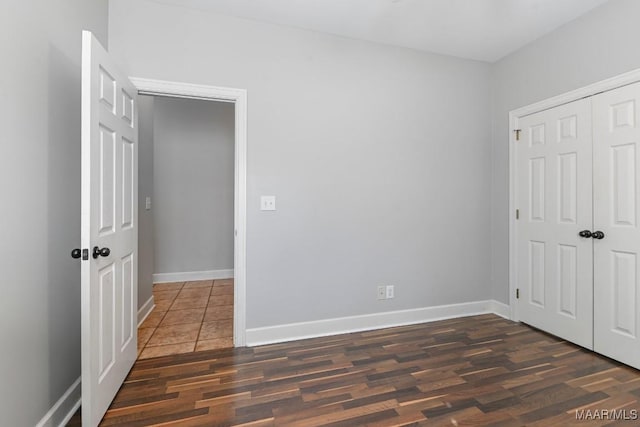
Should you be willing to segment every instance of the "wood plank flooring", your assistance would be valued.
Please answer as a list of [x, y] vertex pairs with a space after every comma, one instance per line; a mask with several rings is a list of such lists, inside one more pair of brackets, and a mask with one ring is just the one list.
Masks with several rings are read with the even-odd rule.
[[576, 420], [575, 410], [627, 410], [627, 416], [640, 409], [640, 372], [536, 330], [492, 315], [483, 315], [451, 320], [258, 347], [209, 351], [141, 360], [136, 363], [103, 420], [102, 426], [227, 426], [240, 425], [263, 426], [411, 426], [415, 425], [436, 426], [541, 426], [640, 425], [640, 421]]

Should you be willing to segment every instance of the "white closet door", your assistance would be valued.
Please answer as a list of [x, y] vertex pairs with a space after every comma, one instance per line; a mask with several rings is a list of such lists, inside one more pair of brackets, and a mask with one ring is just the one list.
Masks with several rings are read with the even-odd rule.
[[517, 206], [521, 212], [517, 224], [518, 258], [517, 262], [519, 291], [518, 314], [521, 321], [588, 348], [593, 348], [593, 313], [592, 238], [578, 236], [581, 230], [592, 230], [592, 156], [591, 107], [588, 98], [520, 118], [521, 139], [516, 143], [517, 159]]
[[597, 95], [593, 99], [594, 143], [594, 229], [604, 233], [603, 239], [594, 239], [594, 346], [596, 351], [640, 369], [640, 295], [638, 270], [640, 249], [640, 230], [638, 222], [638, 212], [640, 208], [640, 127], [640, 82]]

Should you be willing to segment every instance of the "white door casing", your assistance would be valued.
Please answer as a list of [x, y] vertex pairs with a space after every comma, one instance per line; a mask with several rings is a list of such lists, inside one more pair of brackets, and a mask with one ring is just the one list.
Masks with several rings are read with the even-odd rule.
[[[125, 76], [120, 73], [106, 51], [90, 32], [84, 31], [82, 37], [82, 118], [81, 167], [82, 173], [81, 196], [81, 241], [83, 249], [88, 249], [88, 260], [83, 258], [81, 270], [82, 405], [83, 425], [94, 426], [98, 424], [136, 359], [137, 353], [137, 184], [138, 164], [137, 92]], [[93, 257], [93, 247], [110, 249], [110, 253]]]
[[136, 77], [130, 77], [130, 81], [136, 86], [139, 94], [157, 96], [165, 96], [189, 99], [196, 99], [235, 103], [235, 153], [234, 168], [235, 172], [234, 187], [234, 223], [235, 227], [234, 260], [234, 321], [233, 334], [234, 346], [241, 347], [246, 346], [246, 295], [247, 199], [247, 158], [248, 104], [247, 91], [244, 89], [204, 85], [181, 82], [159, 80]]
[[637, 220], [640, 204], [640, 82], [593, 96], [594, 144], [594, 229], [604, 232], [604, 239], [594, 239], [594, 346], [596, 351], [640, 369], [640, 277], [638, 273], [640, 248], [640, 227]]
[[592, 275], [592, 239], [578, 236], [581, 230], [592, 230], [592, 190], [591, 186], [592, 160], [590, 99], [583, 99], [519, 118], [520, 138], [515, 147], [517, 167], [516, 206], [519, 210], [519, 218], [516, 222], [517, 232], [517, 278], [519, 291], [518, 312], [520, 320], [588, 348], [593, 348], [592, 308], [593, 304]]

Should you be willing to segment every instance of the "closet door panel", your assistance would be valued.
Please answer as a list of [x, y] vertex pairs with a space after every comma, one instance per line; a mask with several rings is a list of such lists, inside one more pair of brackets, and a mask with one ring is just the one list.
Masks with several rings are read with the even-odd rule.
[[604, 232], [604, 239], [594, 239], [594, 348], [598, 352], [640, 369], [640, 285], [639, 278], [640, 230], [638, 226], [638, 213], [640, 209], [640, 82], [597, 95], [593, 98], [594, 160], [594, 229]]
[[584, 99], [520, 118], [521, 140], [516, 143], [517, 171], [517, 206], [521, 213], [517, 224], [518, 258], [518, 287], [520, 291], [518, 314], [521, 321], [588, 348], [593, 348], [592, 308], [593, 304], [592, 239], [578, 236], [581, 230], [592, 230], [592, 144], [590, 99]]

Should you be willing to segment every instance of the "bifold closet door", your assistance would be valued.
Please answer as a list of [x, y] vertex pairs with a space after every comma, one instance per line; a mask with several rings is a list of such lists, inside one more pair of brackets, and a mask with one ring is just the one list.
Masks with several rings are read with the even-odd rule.
[[594, 240], [594, 349], [598, 352], [640, 369], [640, 277], [638, 273], [640, 248], [640, 232], [637, 215], [640, 210], [640, 82], [597, 95], [593, 97], [594, 161], [594, 229], [603, 232], [604, 238]]
[[574, 102], [520, 118], [521, 139], [516, 144], [517, 172], [517, 204], [520, 214], [517, 224], [518, 242], [518, 283], [520, 294], [518, 314], [521, 321], [588, 348], [593, 348], [593, 310], [592, 239], [579, 236], [581, 230], [592, 230], [592, 155], [591, 113], [590, 98]]

